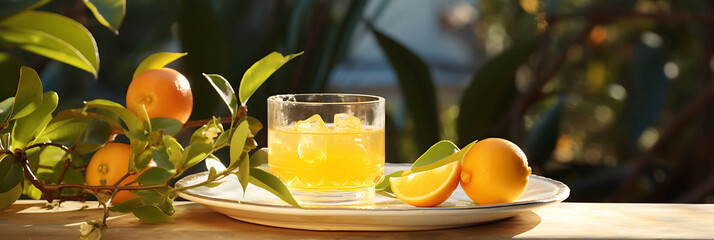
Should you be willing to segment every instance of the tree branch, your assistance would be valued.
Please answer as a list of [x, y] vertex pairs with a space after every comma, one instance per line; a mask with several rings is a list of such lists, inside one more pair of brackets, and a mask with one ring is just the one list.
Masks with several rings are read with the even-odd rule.
[[117, 186], [123, 181], [130, 176], [135, 174], [137, 173], [133, 170], [129, 171], [117, 181], [112, 185]]
[[30, 169], [27, 159], [23, 151], [18, 151], [16, 154], [16, 158], [22, 165], [25, 178], [29, 180], [31, 184], [40, 190], [44, 199], [50, 203], [54, 200], [57, 199], [61, 201], [68, 201], [72, 200], [79, 201], [84, 201], [86, 194], [66, 195], [60, 195], [56, 193], [60, 191], [64, 188], [77, 188], [97, 192], [104, 190], [115, 192], [123, 190], [144, 190], [163, 187], [167, 187], [167, 183], [144, 186], [120, 186], [116, 185], [93, 186], [78, 184], [59, 184], [49, 185], [41, 183]]
[[40, 147], [49, 146], [53, 146], [59, 148], [68, 153], [71, 153], [71, 150], [65, 146], [57, 143], [47, 142], [49, 143], [39, 143], [28, 146], [24, 148], [23, 152], [25, 152], [33, 148]]
[[65, 176], [68, 169], [71, 165], [71, 160], [68, 158], [70, 157], [65, 156], [64, 160], [64, 164], [62, 172], [56, 183], [57, 184], [61, 184], [62, 181], [64, 177]]

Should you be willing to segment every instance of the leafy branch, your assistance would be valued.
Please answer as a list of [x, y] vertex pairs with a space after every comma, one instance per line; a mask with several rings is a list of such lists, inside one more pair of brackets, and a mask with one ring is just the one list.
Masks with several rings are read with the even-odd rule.
[[[53, 116], [53, 112], [57, 105], [57, 96], [54, 92], [42, 93], [42, 85], [36, 72], [30, 68], [22, 67], [16, 96], [0, 102], [0, 125], [5, 127], [0, 131], [0, 179], [0, 195], [26, 180], [30, 185], [23, 190], [29, 197], [36, 190], [47, 202], [84, 201], [89, 194], [94, 195], [105, 210], [102, 220], [88, 223], [91, 228], [89, 232], [106, 229], [106, 220], [110, 211], [131, 212], [144, 222], [155, 223], [166, 221], [174, 212], [173, 201], [178, 192], [201, 186], [212, 187], [220, 185], [219, 181], [232, 174], [236, 175], [245, 191], [249, 182], [253, 183], [270, 191], [293, 206], [300, 207], [279, 179], [254, 167], [248, 153], [257, 146], [253, 136], [264, 127], [259, 121], [248, 116], [245, 104], [248, 99], [267, 78], [282, 65], [301, 53], [283, 57], [280, 53], [271, 53], [253, 65], [243, 78], [239, 91], [240, 102], [228, 81], [219, 75], [209, 74], [204, 76], [212, 84], [231, 111], [231, 116], [183, 123], [175, 119], [161, 118], [148, 119], [145, 107], [140, 109], [138, 116], [120, 104], [101, 99], [86, 102], [83, 108], [62, 111]], [[78, 168], [85, 168], [87, 163], [81, 156], [95, 151], [121, 134], [130, 139], [130, 156], [126, 174], [110, 183], [104, 178], [100, 185], [91, 185], [77, 179]], [[213, 152], [226, 147], [230, 147], [230, 165], [219, 170], [210, 166], [207, 180], [195, 185], [178, 188], [169, 185], [169, 181], [180, 176], [188, 169], [205, 160], [220, 162], [213, 156]], [[136, 72], [161, 67], [186, 54], [168, 53], [157, 53], [147, 58]], [[181, 129], [198, 127], [191, 136], [190, 143], [184, 149], [173, 136]], [[131, 191], [133, 198], [109, 207], [110, 202], [120, 191]], [[52, 174], [41, 175], [32, 170], [36, 168], [48, 169]], [[231, 124], [228, 129], [223, 129], [223, 124]], [[156, 166], [149, 166], [150, 161], [155, 162]], [[260, 150], [260, 156], [267, 156]]]

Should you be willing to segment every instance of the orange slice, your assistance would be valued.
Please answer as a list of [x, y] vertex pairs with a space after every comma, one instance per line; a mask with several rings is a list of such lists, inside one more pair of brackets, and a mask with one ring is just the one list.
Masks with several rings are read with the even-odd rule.
[[413, 173], [399, 177], [393, 177], [389, 179], [391, 188], [396, 197], [408, 204], [419, 207], [432, 207], [440, 204], [447, 200], [453, 193], [457, 187], [459, 182], [459, 176], [461, 169], [461, 164], [457, 161], [437, 168], [421, 172]]

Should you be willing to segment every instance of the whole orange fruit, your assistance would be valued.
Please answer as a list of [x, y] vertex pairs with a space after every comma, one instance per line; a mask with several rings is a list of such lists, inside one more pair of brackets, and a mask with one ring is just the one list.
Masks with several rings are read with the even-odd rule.
[[[131, 150], [129, 145], [121, 143], [108, 143], [95, 152], [90, 161], [86, 169], [85, 176], [86, 184], [92, 186], [113, 185], [128, 172]], [[115, 205], [126, 200], [133, 198], [133, 194], [129, 190], [124, 190], [117, 193], [111, 202]], [[142, 173], [148, 169], [156, 166], [152, 160], [145, 169], [139, 173], [130, 176], [125, 179], [119, 184], [120, 186], [133, 181]], [[139, 184], [137, 182], [131, 185], [134, 186]]]
[[134, 78], [128, 87], [126, 99], [127, 108], [138, 115], [138, 107], [144, 105], [150, 119], [160, 117], [174, 118], [184, 123], [188, 120], [191, 114], [193, 105], [193, 98], [190, 85], [187, 79], [180, 73], [173, 69], [165, 68], [147, 70], [141, 73]]
[[479, 141], [475, 144], [467, 151], [462, 160], [462, 169], [460, 177], [460, 183], [462, 188], [469, 197], [475, 202], [481, 205], [515, 202], [523, 193], [528, 183], [528, 178], [531, 173], [531, 168], [528, 166], [527, 159], [523, 151], [515, 144], [507, 140], [498, 138], [490, 138]]

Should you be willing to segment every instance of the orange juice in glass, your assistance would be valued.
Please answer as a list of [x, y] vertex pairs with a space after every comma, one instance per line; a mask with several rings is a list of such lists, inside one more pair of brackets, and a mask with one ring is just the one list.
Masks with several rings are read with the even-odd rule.
[[268, 97], [268, 142], [270, 171], [281, 179], [287, 186], [298, 202], [307, 205], [359, 205], [371, 202], [374, 197], [374, 186], [383, 179], [385, 138], [384, 133], [384, 98], [375, 96], [352, 94], [287, 94]]

